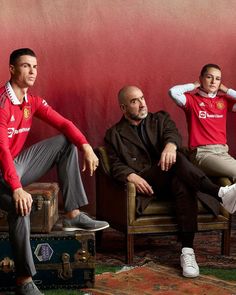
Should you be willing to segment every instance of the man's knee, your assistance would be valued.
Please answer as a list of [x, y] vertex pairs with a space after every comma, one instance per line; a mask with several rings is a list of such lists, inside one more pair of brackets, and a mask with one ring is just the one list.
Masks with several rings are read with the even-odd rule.
[[56, 136], [51, 139], [53, 142], [54, 144], [55, 142], [56, 146], [62, 146], [60, 147], [66, 146], [70, 144], [66, 137], [62, 134]]
[[64, 156], [73, 155], [78, 153], [77, 148], [74, 144], [69, 141], [64, 135], [59, 135], [53, 138], [53, 143], [57, 148], [59, 152], [59, 155]]
[[77, 151], [77, 147], [67, 139], [64, 135], [61, 134], [55, 137], [55, 141], [58, 146], [61, 146], [69, 149], [73, 151]]

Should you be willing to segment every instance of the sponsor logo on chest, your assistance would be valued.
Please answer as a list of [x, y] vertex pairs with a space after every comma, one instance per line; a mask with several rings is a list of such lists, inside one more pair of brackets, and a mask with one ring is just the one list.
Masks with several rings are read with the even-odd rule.
[[209, 114], [205, 111], [199, 111], [199, 116], [197, 116], [201, 119], [214, 118], [216, 118], [217, 119], [225, 117], [222, 115], [224, 114]]
[[29, 132], [30, 128], [22, 128], [18, 129], [12, 128], [8, 128], [8, 138], [12, 138], [13, 136], [14, 135], [26, 132]]

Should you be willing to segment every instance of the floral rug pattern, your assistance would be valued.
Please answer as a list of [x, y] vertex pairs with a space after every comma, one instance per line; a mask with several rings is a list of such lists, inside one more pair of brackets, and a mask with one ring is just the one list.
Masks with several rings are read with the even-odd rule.
[[116, 273], [105, 273], [96, 276], [96, 282], [94, 288], [90, 289], [86, 289], [87, 294], [92, 295], [220, 295], [236, 295], [236, 282], [227, 282], [207, 276], [200, 275], [198, 278], [193, 279], [183, 278], [176, 269], [169, 267], [157, 265], [152, 262], [140, 267], [134, 267], [128, 270], [120, 271]]

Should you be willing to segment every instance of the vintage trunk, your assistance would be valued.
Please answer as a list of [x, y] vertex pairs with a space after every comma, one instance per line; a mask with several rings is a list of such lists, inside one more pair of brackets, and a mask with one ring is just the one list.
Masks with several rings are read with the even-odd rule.
[[[32, 211], [30, 216], [31, 224], [31, 232], [36, 233], [49, 233], [54, 225], [58, 219], [58, 197], [59, 187], [57, 183], [34, 183], [24, 188], [24, 189], [32, 195], [33, 201]], [[0, 209], [0, 231], [8, 231], [7, 217], [7, 213]]]
[[[94, 233], [84, 232], [75, 232], [71, 233], [60, 231], [53, 231], [48, 234], [31, 234], [31, 246], [37, 273], [34, 277], [34, 281], [40, 289], [65, 288], [69, 289], [93, 287], [95, 279], [95, 238]], [[14, 263], [8, 237], [8, 233], [0, 233], [0, 291], [9, 291], [14, 289], [15, 281]]]

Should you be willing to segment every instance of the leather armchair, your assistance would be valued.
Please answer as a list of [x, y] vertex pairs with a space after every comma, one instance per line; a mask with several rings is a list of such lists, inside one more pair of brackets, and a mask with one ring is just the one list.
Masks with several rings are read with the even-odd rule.
[[[109, 159], [107, 155], [105, 147], [98, 147], [96, 150], [99, 160], [100, 165], [96, 172], [96, 217], [101, 220], [105, 220], [109, 222], [111, 227], [124, 233], [125, 237], [126, 257], [126, 263], [130, 264], [133, 260], [134, 250], [134, 235], [154, 233], [157, 234], [164, 234], [177, 233], [178, 230], [173, 202], [166, 200], [152, 200], [141, 216], [136, 213], [136, 190], [134, 184], [128, 182], [124, 184], [117, 181], [111, 176], [110, 172]], [[199, 210], [198, 217], [198, 231], [203, 231], [218, 230], [222, 231], [221, 253], [224, 255], [230, 255], [231, 216], [222, 206], [220, 210], [220, 214], [216, 217], [204, 207], [199, 200], [198, 205]], [[220, 185], [232, 184], [228, 178], [217, 179]]]

